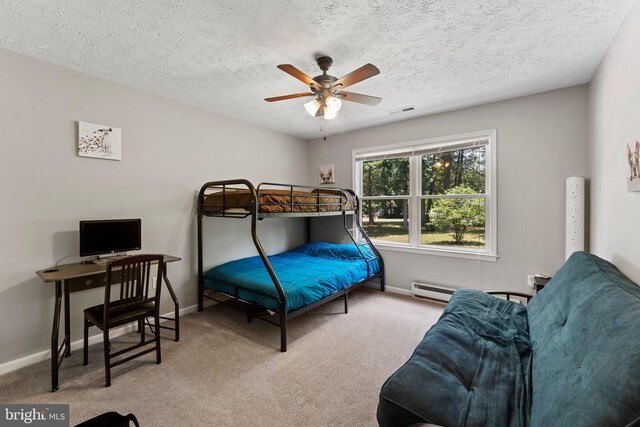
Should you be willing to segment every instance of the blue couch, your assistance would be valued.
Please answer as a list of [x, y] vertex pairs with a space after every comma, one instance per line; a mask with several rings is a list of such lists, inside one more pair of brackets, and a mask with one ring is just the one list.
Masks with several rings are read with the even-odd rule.
[[427, 333], [409, 360], [385, 382], [381, 390], [377, 415], [379, 424], [384, 427], [427, 423], [448, 426], [640, 426], [640, 288], [607, 261], [585, 252], [575, 252], [543, 290], [530, 301], [527, 307], [474, 290], [457, 289], [439, 320]]

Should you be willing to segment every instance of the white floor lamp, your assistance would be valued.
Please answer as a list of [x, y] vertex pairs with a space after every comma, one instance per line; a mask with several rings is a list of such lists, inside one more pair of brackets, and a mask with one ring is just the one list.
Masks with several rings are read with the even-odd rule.
[[566, 181], [566, 224], [565, 253], [567, 260], [575, 251], [583, 251], [585, 248], [585, 177], [569, 177]]

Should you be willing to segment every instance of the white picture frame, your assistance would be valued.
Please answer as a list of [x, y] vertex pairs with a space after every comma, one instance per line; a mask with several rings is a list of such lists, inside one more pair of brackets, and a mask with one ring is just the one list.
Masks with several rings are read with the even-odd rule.
[[77, 156], [84, 157], [121, 161], [121, 129], [116, 127], [80, 121], [78, 123], [78, 137]]

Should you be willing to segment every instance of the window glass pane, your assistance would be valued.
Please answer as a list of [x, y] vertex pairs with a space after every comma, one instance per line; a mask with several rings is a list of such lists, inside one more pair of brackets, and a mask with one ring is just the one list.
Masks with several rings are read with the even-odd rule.
[[409, 204], [407, 199], [394, 199], [392, 200], [363, 200], [362, 223], [364, 229], [367, 234], [372, 240], [393, 243], [409, 243]]
[[433, 199], [423, 199], [421, 205], [421, 245], [445, 246], [450, 248], [485, 249], [485, 214], [486, 198], [461, 198]]
[[485, 194], [486, 168], [486, 147], [482, 146], [432, 154], [422, 156], [422, 195], [457, 194]]
[[409, 158], [394, 159], [363, 161], [362, 178], [363, 196], [384, 196], [409, 195]]

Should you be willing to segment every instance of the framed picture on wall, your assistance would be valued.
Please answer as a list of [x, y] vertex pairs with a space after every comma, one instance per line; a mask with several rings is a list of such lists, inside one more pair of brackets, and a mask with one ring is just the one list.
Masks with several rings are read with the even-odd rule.
[[319, 165], [319, 184], [326, 184], [335, 183], [335, 179], [334, 164], [329, 164], [325, 165]]
[[628, 192], [635, 192], [640, 191], [640, 141], [636, 141], [634, 145], [627, 144], [627, 158], [629, 166], [629, 174], [627, 180], [627, 186]]
[[111, 126], [78, 121], [78, 156], [111, 160], [121, 160], [121, 129]]

